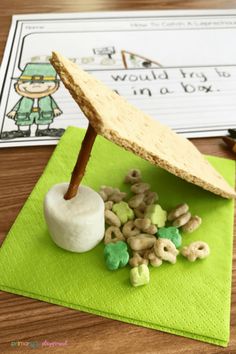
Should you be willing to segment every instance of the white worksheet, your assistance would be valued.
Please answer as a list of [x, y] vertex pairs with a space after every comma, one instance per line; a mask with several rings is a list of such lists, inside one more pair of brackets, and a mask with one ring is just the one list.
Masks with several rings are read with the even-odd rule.
[[205, 137], [226, 135], [228, 128], [236, 128], [236, 10], [180, 11], [101, 12], [94, 13], [42, 14], [13, 16], [9, 35], [1, 67], [0, 78], [1, 97], [0, 108], [0, 147], [51, 144], [56, 144], [64, 130], [68, 126], [86, 127], [88, 121], [63, 85], [49, 61], [51, 51], [57, 51], [69, 58], [143, 111], [187, 137]]

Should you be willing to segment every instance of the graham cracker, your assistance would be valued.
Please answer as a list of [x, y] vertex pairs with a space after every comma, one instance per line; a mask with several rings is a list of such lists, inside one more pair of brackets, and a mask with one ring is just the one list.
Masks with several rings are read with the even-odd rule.
[[190, 141], [182, 136], [177, 134], [168, 127], [153, 119], [149, 116], [129, 103], [125, 99], [114, 92], [94, 77], [81, 69], [75, 64], [58, 53], [53, 52], [51, 62], [64, 84], [80, 107], [97, 133], [120, 146], [134, 153], [150, 162], [187, 181], [203, 188], [211, 192], [226, 198], [235, 198], [236, 194], [234, 190], [225, 180], [208, 162], [204, 157]]

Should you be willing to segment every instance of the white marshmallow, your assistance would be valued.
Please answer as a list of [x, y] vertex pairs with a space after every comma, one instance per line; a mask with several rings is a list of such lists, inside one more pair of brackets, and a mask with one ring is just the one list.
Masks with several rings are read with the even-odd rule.
[[55, 243], [62, 248], [74, 252], [85, 252], [95, 247], [102, 239], [104, 235], [105, 224], [104, 215], [104, 203], [99, 194], [90, 188], [85, 186], [79, 186], [78, 192], [76, 196], [69, 200], [65, 200], [64, 196], [68, 188], [68, 183], [62, 183], [53, 186], [48, 192], [45, 197], [44, 204], [44, 213], [50, 234]]

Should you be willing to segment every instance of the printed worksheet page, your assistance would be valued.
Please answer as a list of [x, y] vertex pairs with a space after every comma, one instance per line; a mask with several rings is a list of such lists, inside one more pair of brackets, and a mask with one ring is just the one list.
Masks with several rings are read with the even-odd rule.
[[87, 127], [88, 121], [63, 85], [49, 60], [52, 51], [58, 51], [103, 82], [118, 94], [125, 97], [128, 101], [162, 123], [187, 137], [219, 136], [227, 134], [227, 129], [236, 127], [236, 10], [181, 11], [120, 12], [67, 14], [42, 14], [13, 16], [11, 27], [1, 67], [0, 78], [1, 97], [0, 110], [0, 147], [28, 145], [56, 144], [67, 126]]

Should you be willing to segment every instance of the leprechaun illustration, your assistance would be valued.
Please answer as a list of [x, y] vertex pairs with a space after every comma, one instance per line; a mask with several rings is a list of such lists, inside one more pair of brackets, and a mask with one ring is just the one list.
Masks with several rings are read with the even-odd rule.
[[10, 139], [24, 137], [29, 137], [31, 134], [31, 127], [34, 123], [37, 126], [35, 136], [40, 137], [44, 136], [59, 137], [63, 134], [64, 129], [60, 128], [61, 129], [50, 128], [51, 123], [53, 123], [54, 118], [62, 114], [62, 112], [51, 95], [57, 91], [59, 87], [59, 81], [57, 78], [55, 69], [48, 63], [27, 63], [21, 75], [15, 84], [15, 89], [18, 94], [22, 96], [22, 97], [11, 110], [7, 115], [11, 119], [15, 120], [15, 123], [19, 129], [12, 131], [7, 131], [2, 133], [1, 138]]

